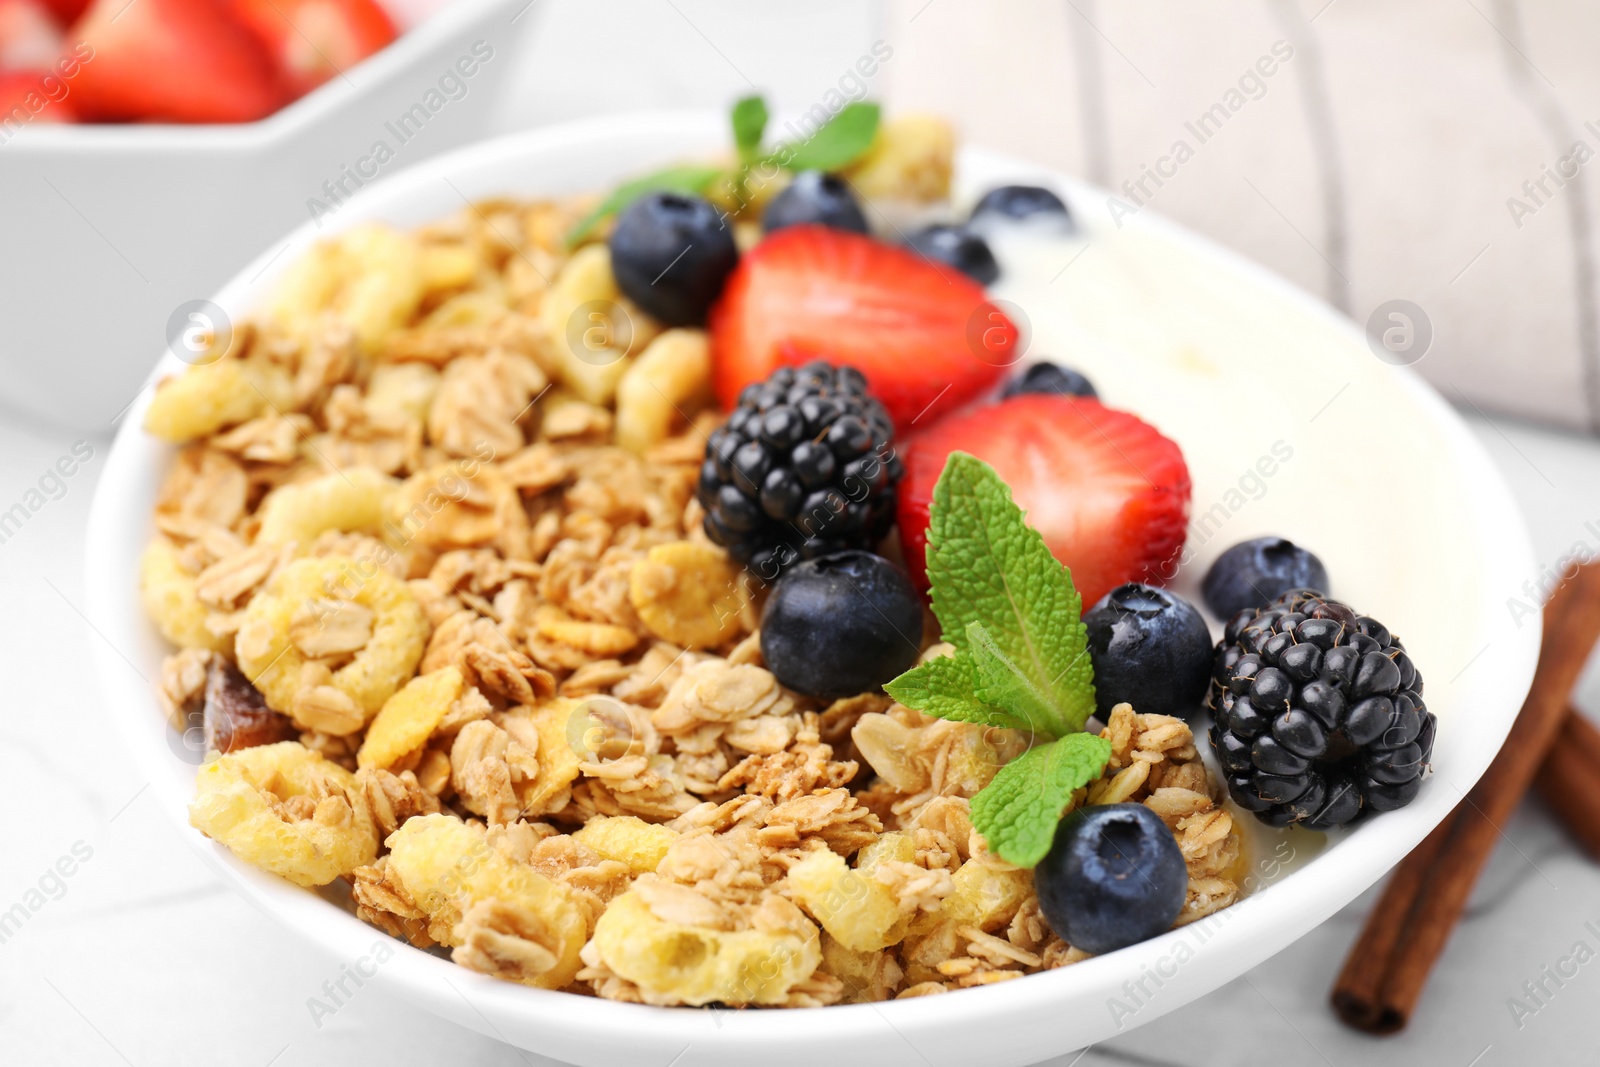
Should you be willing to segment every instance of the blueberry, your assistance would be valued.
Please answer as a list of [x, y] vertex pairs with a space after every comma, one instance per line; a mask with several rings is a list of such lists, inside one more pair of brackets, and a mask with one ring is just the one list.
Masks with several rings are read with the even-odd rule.
[[1188, 882], [1187, 867], [1173, 834], [1153, 811], [1141, 804], [1124, 803], [1090, 807], [1071, 814], [1058, 825], [1050, 851], [1033, 872], [1040, 908], [1055, 934], [1074, 947], [1098, 954], [1135, 944], [1168, 930], [1184, 906]]
[[763, 213], [762, 224], [765, 232], [770, 233], [788, 226], [810, 223], [862, 234], [868, 233], [868, 222], [845, 181], [837, 176], [814, 170], [798, 173], [791, 183], [768, 204]]
[[999, 278], [1000, 268], [986, 241], [982, 237], [956, 226], [935, 224], [913, 233], [908, 240], [909, 247], [918, 254], [935, 262], [947, 264], [985, 286]]
[[1204, 578], [1202, 589], [1206, 604], [1218, 618], [1228, 618], [1245, 609], [1263, 607], [1288, 591], [1305, 588], [1328, 592], [1328, 574], [1322, 563], [1314, 554], [1281, 537], [1266, 537], [1239, 543], [1229, 548], [1214, 562]]
[[1020, 375], [1009, 380], [1001, 393], [1004, 398], [1021, 394], [1050, 394], [1097, 398], [1098, 394], [1092, 383], [1078, 371], [1048, 362], [1039, 362], [1031, 365]]
[[1070, 216], [1067, 206], [1055, 193], [1042, 187], [1019, 185], [1008, 185], [991, 190], [980, 199], [972, 211], [972, 219], [979, 219], [986, 216], [1017, 220], [1031, 218], [1035, 216], [1058, 216], [1062, 222], [1069, 220]]
[[764, 609], [760, 633], [761, 651], [767, 667], [783, 685], [800, 693], [828, 699], [877, 690], [915, 664], [918, 657], [923, 624], [922, 603], [906, 573], [882, 557], [855, 549], [797, 563], [776, 583]]
[[640, 197], [619, 217], [609, 241], [613, 274], [619, 290], [645, 312], [669, 326], [700, 325], [739, 258], [732, 231], [716, 208], [701, 198], [670, 192], [653, 192]]
[[1105, 719], [1114, 706], [1127, 701], [1140, 713], [1189, 717], [1198, 709], [1210, 681], [1214, 649], [1205, 623], [1194, 607], [1169, 591], [1131, 582], [1107, 593], [1083, 618], [1088, 631], [1088, 648], [1093, 665], [1098, 713]]

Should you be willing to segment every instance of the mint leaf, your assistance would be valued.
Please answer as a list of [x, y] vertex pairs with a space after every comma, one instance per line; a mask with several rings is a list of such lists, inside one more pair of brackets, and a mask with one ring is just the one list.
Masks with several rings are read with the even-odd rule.
[[761, 95], [751, 95], [737, 101], [732, 109], [731, 121], [735, 145], [741, 161], [747, 165], [753, 162], [758, 156], [769, 117], [768, 109]]
[[885, 693], [907, 707], [938, 718], [1011, 729], [1030, 729], [1028, 722], [1003, 708], [986, 703], [977, 694], [977, 679], [973, 660], [965, 655], [937, 657], [906, 672], [884, 686]]
[[[941, 624], [944, 638], [964, 653], [973, 654], [969, 626], [978, 622], [993, 641], [994, 649], [1037, 694], [1050, 713], [1036, 728], [1060, 737], [1081, 730], [1095, 708], [1092, 668], [1087, 649], [1087, 632], [1080, 619], [1082, 604], [1067, 569], [1054, 559], [1039, 533], [1027, 525], [1008, 488], [991, 467], [967, 453], [953, 452], [934, 489], [928, 538], [927, 574], [931, 584], [932, 607]], [[1009, 708], [1014, 714], [1027, 715], [1020, 708]]]
[[1111, 742], [1096, 735], [1080, 732], [1032, 749], [1000, 768], [994, 779], [970, 800], [972, 824], [983, 836], [991, 851], [1007, 862], [1033, 868], [1049, 851], [1058, 823], [1074, 792], [1099, 776], [1110, 758]]
[[1026, 722], [1030, 731], [1054, 738], [1073, 731], [1062, 728], [1059, 717], [1044, 694], [1006, 657], [982, 623], [974, 621], [966, 627], [970, 651], [959, 655], [971, 657], [975, 676], [974, 692], [979, 701], [1006, 709], [1011, 717]]
[[853, 102], [845, 105], [833, 118], [805, 140], [786, 145], [779, 155], [785, 157], [783, 165], [795, 171], [811, 169], [834, 172], [867, 152], [876, 136], [880, 118], [880, 108], [876, 103]]
[[569, 248], [585, 239], [607, 218], [623, 211], [646, 193], [657, 191], [672, 191], [696, 194], [702, 193], [715, 179], [726, 172], [721, 168], [703, 165], [679, 165], [642, 176], [617, 186], [607, 198], [574, 226], [567, 234], [566, 241]]

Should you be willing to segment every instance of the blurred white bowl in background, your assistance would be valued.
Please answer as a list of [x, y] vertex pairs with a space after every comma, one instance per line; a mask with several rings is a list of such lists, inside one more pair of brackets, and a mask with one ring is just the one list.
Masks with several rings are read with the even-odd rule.
[[[524, 16], [531, 0], [457, 0], [403, 33], [393, 44], [276, 113], [256, 123], [220, 126], [31, 124], [0, 142], [0, 232], [4, 233], [0, 281], [0, 405], [79, 430], [107, 432], [148, 375], [150, 351], [163, 343], [169, 317], [184, 302], [208, 295], [267, 245], [310, 217], [331, 218], [349, 192], [427, 157], [481, 137], [512, 63], [511, 52], [534, 19]], [[402, 29], [426, 7], [413, 0], [395, 15]]]

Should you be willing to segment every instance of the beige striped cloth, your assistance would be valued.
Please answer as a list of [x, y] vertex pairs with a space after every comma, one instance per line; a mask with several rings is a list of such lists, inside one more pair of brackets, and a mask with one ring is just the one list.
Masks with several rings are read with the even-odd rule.
[[894, 108], [932, 109], [956, 118], [965, 139], [1060, 167], [1116, 193], [1106, 214], [1148, 206], [1265, 264], [1365, 323], [1389, 301], [1406, 300], [1423, 309], [1433, 341], [1415, 367], [1459, 405], [1600, 431], [1600, 344], [1596, 321], [1596, 157], [1600, 152], [1600, 3], [1576, 0], [887, 0], [879, 33], [895, 50], [874, 89]]

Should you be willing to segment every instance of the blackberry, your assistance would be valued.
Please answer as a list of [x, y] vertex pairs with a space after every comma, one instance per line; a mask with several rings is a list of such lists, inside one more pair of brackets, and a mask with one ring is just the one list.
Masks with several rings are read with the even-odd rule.
[[1210, 699], [1216, 721], [1209, 734], [1234, 802], [1272, 826], [1300, 823], [1311, 829], [1326, 830], [1348, 825], [1366, 813], [1400, 809], [1417, 795], [1432, 752], [1437, 719], [1422, 703], [1423, 680], [1398, 640], [1381, 623], [1317, 592], [1303, 589], [1287, 592], [1264, 608], [1240, 611], [1229, 623], [1217, 651]]
[[709, 436], [696, 494], [706, 511], [704, 526], [708, 536], [764, 581], [773, 579], [794, 562], [855, 548], [872, 549], [894, 523], [896, 487], [904, 472], [901, 459], [891, 450], [892, 424], [884, 406], [868, 393], [866, 379], [857, 369], [814, 361], [797, 368], [780, 368], [764, 381], [746, 386], [726, 422]]

